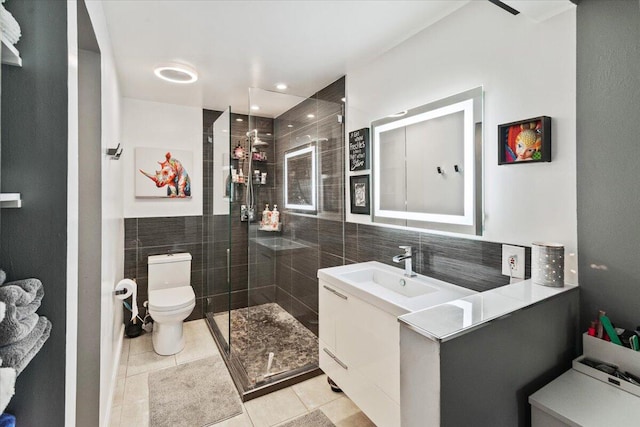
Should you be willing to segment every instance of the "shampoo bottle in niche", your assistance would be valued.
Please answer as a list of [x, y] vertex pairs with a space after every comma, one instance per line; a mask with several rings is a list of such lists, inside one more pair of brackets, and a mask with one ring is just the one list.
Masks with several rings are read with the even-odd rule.
[[266, 204], [264, 210], [262, 214], [261, 225], [263, 227], [269, 226], [271, 222], [271, 217], [272, 213], [269, 209], [269, 204]]
[[270, 217], [271, 224], [271, 228], [275, 230], [278, 229], [279, 220], [279, 216], [280, 214], [277, 208], [277, 205], [274, 205], [273, 211], [271, 213], [271, 219]]

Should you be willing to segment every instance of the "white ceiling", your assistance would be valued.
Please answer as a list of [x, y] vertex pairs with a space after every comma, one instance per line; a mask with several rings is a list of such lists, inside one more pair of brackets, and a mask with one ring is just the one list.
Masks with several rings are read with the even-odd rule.
[[[359, 67], [466, 4], [469, 1], [275, 1], [103, 0], [103, 7], [107, 21], [123, 96], [137, 99], [222, 110], [231, 105], [234, 112], [247, 113], [250, 87], [275, 90], [275, 83], [284, 82], [289, 86], [286, 92], [306, 97], [347, 73], [351, 69]], [[182, 62], [197, 69], [200, 79], [193, 85], [180, 85], [162, 81], [153, 75], [153, 68], [165, 62]], [[275, 114], [262, 108], [258, 115]]]

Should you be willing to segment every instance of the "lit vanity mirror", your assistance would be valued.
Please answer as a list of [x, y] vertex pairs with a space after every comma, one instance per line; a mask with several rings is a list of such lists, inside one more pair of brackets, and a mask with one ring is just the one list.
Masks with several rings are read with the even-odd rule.
[[315, 145], [311, 144], [285, 153], [284, 162], [284, 200], [285, 208], [310, 212], [314, 212], [317, 210], [316, 205], [316, 149]]
[[477, 235], [482, 234], [482, 147], [483, 95], [482, 86], [372, 122], [372, 147], [373, 207], [372, 218], [374, 223], [389, 224]]

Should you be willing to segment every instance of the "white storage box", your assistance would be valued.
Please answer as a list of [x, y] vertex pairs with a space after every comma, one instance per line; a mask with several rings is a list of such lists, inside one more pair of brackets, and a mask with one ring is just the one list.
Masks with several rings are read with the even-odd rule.
[[634, 384], [581, 363], [584, 358], [594, 359], [609, 364], [616, 365], [620, 371], [627, 371], [640, 378], [640, 351], [636, 351], [607, 341], [584, 334], [583, 337], [583, 355], [577, 358], [573, 362], [573, 369], [640, 397], [640, 386]]

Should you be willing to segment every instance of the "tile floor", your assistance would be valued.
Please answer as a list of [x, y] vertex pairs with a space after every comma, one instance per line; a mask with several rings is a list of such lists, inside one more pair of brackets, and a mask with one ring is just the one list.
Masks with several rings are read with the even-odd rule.
[[[169, 367], [218, 354], [218, 349], [203, 319], [184, 323], [185, 350], [173, 356], [160, 356], [153, 352], [150, 333], [134, 339], [124, 338], [121, 359], [113, 402], [110, 426], [115, 427], [145, 427], [149, 425], [149, 413], [147, 380], [149, 372]], [[277, 426], [319, 408], [337, 427], [376, 427], [344, 394], [332, 392], [326, 383], [326, 376], [323, 375], [250, 401], [243, 404], [243, 413], [233, 418], [215, 424], [216, 427], [266, 427]]]

